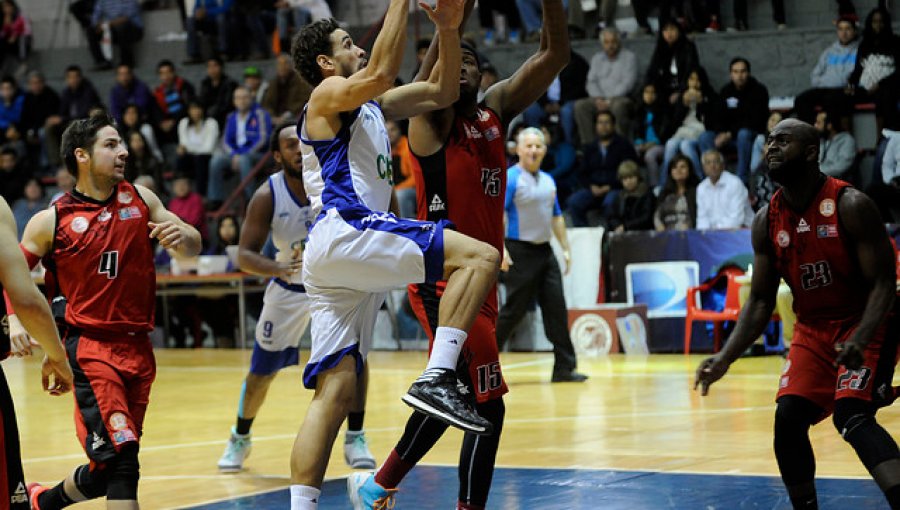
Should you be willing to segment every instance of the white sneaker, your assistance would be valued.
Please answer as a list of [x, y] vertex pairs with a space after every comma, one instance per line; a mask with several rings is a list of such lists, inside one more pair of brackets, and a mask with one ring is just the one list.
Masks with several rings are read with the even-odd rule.
[[374, 457], [370, 451], [363, 431], [355, 432], [348, 431], [345, 436], [344, 453], [346, 463], [352, 468], [357, 469], [373, 469], [377, 466]]
[[240, 435], [235, 432], [233, 427], [231, 435], [228, 441], [224, 452], [218, 462], [218, 469], [223, 472], [239, 472], [242, 468], [243, 462], [250, 454], [252, 445], [250, 434], [244, 435]]

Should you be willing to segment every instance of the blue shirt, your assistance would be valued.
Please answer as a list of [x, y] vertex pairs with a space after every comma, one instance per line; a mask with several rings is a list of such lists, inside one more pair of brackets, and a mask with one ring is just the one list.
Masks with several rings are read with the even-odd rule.
[[109, 21], [121, 17], [126, 17], [134, 25], [139, 28], [143, 28], [143, 22], [141, 16], [141, 9], [137, 0], [98, 0], [94, 7], [91, 20], [92, 25], [96, 26], [102, 21]]
[[556, 185], [551, 175], [539, 170], [535, 175], [516, 164], [509, 168], [505, 201], [506, 223], [506, 239], [516, 240], [537, 243], [544, 243], [549, 242], [552, 236], [552, 222], [553, 218], [562, 214], [557, 199]]

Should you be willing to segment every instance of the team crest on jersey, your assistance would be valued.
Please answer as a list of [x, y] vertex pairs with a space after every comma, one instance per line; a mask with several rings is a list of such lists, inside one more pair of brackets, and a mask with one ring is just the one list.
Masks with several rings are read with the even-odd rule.
[[132, 206], [119, 209], [118, 213], [121, 220], [124, 220], [140, 218], [143, 217], [139, 208], [135, 206]]
[[787, 231], [781, 229], [776, 236], [776, 241], [779, 247], [786, 248], [790, 243], [790, 237]]
[[482, 122], [486, 122], [490, 120], [490, 116], [489, 112], [485, 110], [479, 109], [478, 114], [478, 120]]
[[485, 131], [484, 135], [487, 141], [492, 141], [500, 137], [500, 131], [495, 125]]
[[838, 230], [836, 224], [826, 224], [824, 225], [817, 225], [817, 238], [838, 238]]
[[822, 216], [827, 217], [831, 217], [835, 212], [835, 203], [833, 199], [828, 198], [821, 201], [819, 205], [819, 211]]
[[98, 216], [98, 220], [101, 222], [105, 222], [109, 220], [112, 216], [108, 209], [104, 209]]
[[133, 199], [133, 197], [131, 193], [127, 191], [121, 191], [123, 192], [119, 192], [117, 198], [120, 203], [127, 204], [131, 203]]
[[127, 421], [125, 415], [120, 412], [116, 412], [111, 415], [109, 419], [109, 424], [111, 428], [115, 431], [123, 430], [128, 427]]
[[801, 233], [810, 232], [811, 228], [807, 221], [803, 218], [801, 218], [796, 229], [796, 233]]
[[88, 228], [89, 224], [88, 220], [84, 217], [80, 216], [76, 216], [72, 221], [70, 226], [73, 232], [80, 234], [85, 232]]

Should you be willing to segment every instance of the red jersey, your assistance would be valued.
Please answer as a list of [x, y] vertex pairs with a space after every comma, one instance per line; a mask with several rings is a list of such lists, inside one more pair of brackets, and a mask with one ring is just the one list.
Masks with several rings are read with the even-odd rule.
[[155, 299], [155, 271], [152, 246], [147, 223], [150, 219], [149, 208], [132, 185], [126, 182], [120, 182], [106, 201], [97, 201], [74, 191], [64, 194], [54, 205], [56, 213], [56, 228], [51, 252], [44, 258], [45, 267], [54, 274], [59, 293], [67, 298], [66, 323], [99, 337], [149, 331], [153, 330]]
[[800, 323], [807, 323], [811, 320], [858, 320], [863, 313], [869, 292], [845, 232], [841, 229], [837, 204], [842, 191], [850, 184], [827, 176], [825, 181], [816, 197], [805, 211], [798, 213], [791, 209], [785, 201], [781, 190], [777, 191], [771, 199], [768, 212], [768, 232], [775, 253], [777, 270], [791, 288], [793, 295], [793, 308]]
[[[447, 219], [454, 223], [458, 232], [490, 244], [502, 253], [504, 236], [503, 220], [507, 175], [504, 128], [499, 116], [492, 110], [480, 103], [473, 119], [456, 115], [448, 138], [443, 147], [435, 154], [426, 157], [412, 156], [412, 167], [416, 181], [418, 219], [433, 221]], [[496, 316], [498, 307], [496, 293], [491, 291], [485, 305]]]

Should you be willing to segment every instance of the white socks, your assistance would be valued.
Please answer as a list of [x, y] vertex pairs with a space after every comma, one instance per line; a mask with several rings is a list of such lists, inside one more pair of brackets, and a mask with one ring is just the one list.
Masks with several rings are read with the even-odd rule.
[[455, 328], [445, 327], [438, 327], [436, 331], [433, 346], [426, 370], [433, 369], [448, 369], [455, 370], [461, 349], [467, 337], [467, 332]]
[[320, 489], [308, 486], [300, 485], [290, 485], [291, 505], [291, 510], [317, 510], [318, 506], [318, 500], [321, 493]]

